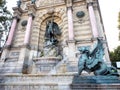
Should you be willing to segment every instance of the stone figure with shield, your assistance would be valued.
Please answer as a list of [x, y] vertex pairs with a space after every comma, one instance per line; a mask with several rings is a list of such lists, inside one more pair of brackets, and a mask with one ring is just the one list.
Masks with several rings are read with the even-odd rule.
[[55, 20], [51, 19], [49, 20], [47, 20], [46, 25], [45, 38], [44, 49], [44, 53], [43, 51], [45, 57], [46, 56], [50, 56], [48, 57], [54, 56], [58, 56], [59, 54], [59, 49], [58, 45], [59, 41], [57, 37], [61, 35], [61, 32], [57, 23], [53, 21]]

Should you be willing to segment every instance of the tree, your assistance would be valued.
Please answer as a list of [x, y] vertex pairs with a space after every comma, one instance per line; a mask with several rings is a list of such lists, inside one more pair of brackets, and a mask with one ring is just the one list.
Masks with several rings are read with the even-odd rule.
[[113, 50], [115, 51], [110, 52], [110, 58], [111, 62], [115, 62], [120, 61], [120, 46], [119, 46], [115, 49]]
[[12, 14], [7, 10], [6, 1], [7, 0], [0, 0], [0, 49], [2, 47], [6, 40], [9, 30], [11, 23], [12, 18]]
[[110, 59], [113, 66], [117, 67], [116, 64], [116, 62], [120, 62], [120, 46], [119, 46], [115, 49], [113, 50], [115, 51], [110, 52]]

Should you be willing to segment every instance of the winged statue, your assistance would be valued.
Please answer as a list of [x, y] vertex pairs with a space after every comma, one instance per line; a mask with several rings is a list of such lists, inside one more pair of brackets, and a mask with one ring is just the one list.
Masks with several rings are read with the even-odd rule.
[[84, 70], [88, 72], [88, 73], [93, 72], [94, 72], [95, 75], [118, 75], [117, 73], [117, 69], [114, 67], [113, 66], [109, 67], [105, 64], [103, 57], [104, 57], [104, 53], [103, 40], [99, 38], [97, 38], [97, 44], [96, 42], [91, 50], [90, 46], [83, 46], [78, 48], [78, 49], [81, 53], [81, 55], [78, 62], [78, 73], [80, 76], [83, 70]]

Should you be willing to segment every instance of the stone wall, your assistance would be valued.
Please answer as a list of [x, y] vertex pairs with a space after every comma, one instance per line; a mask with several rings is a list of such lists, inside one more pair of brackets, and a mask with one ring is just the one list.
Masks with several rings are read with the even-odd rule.
[[63, 74], [59, 75], [61, 74], [57, 75], [8, 75], [0, 76], [0, 90], [71, 90], [70, 87], [71, 82], [72, 84], [73, 75], [68, 74], [64, 75], [66, 74], [62, 75]]
[[[90, 77], [84, 76], [79, 76], [80, 79], [77, 80], [78, 83], [75, 83], [74, 81], [75, 73], [73, 74], [65, 74], [49, 75], [41, 74], [41, 75], [39, 74], [35, 75], [37, 74], [26, 75], [8, 74], [10, 75], [4, 74], [6, 75], [0, 75], [0, 90], [119, 90], [120, 88], [119, 78], [113, 76], [113, 78], [111, 75], [112, 78], [104, 76], [88, 76]], [[98, 78], [102, 77], [101, 78], [101, 79]], [[112, 81], [114, 82], [111, 82]], [[96, 82], [98, 83], [95, 83]]]

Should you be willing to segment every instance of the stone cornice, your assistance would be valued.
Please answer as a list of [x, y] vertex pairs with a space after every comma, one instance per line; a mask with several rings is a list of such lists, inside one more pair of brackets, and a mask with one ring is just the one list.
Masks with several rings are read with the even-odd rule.
[[97, 2], [92, 0], [88, 0], [86, 1], [87, 3], [87, 9], [89, 5], [90, 6], [94, 6], [93, 7], [97, 6], [97, 4], [96, 6]]
[[70, 43], [76, 43], [76, 40], [67, 40], [67, 44]]
[[27, 45], [22, 45], [18, 47], [24, 48], [31, 49], [30, 45], [28, 43]]

